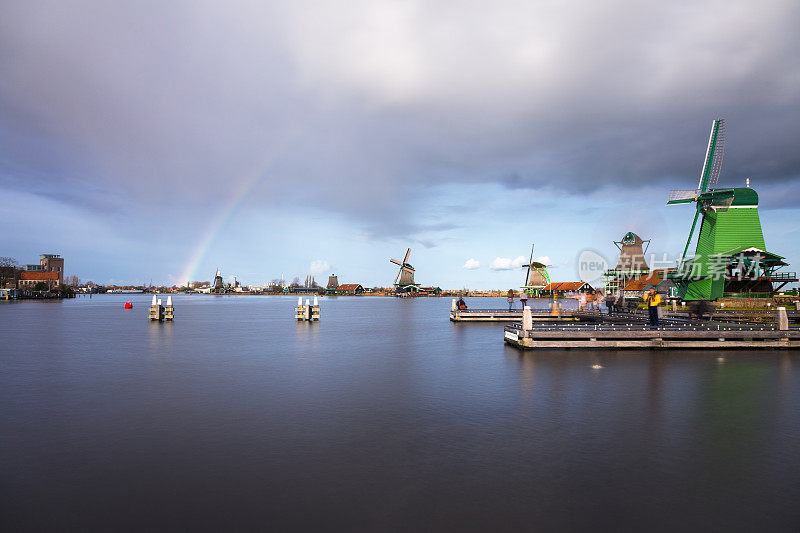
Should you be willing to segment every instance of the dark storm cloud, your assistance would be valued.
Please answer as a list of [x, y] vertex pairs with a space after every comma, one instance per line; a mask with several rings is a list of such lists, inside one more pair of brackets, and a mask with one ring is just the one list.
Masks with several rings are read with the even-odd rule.
[[688, 188], [696, 183], [712, 118], [728, 119], [728, 143], [722, 181], [738, 182], [748, 175], [764, 184], [795, 183], [800, 177], [800, 159], [796, 147], [800, 132], [800, 65], [795, 44], [800, 41], [800, 9], [796, 2], [575, 2], [569, 3], [371, 2], [296, 2], [267, 5], [250, 2], [133, 2], [123, 6], [102, 2], [7, 2], [0, 25], [0, 110], [2, 187], [32, 190], [86, 206], [108, 206], [109, 190], [140, 205], [156, 205], [165, 198], [202, 209], [256, 175], [262, 180], [247, 198], [258, 206], [300, 197], [357, 218], [376, 236], [427, 231], [413, 219], [413, 205], [431, 184], [493, 182], [525, 190], [547, 185], [577, 195], [608, 185], [626, 190], [662, 182], [665, 188]]

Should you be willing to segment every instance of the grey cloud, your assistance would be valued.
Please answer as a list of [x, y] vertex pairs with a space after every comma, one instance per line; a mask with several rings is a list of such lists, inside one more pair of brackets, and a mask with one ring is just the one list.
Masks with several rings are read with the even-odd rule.
[[[307, 2], [276, 4], [241, 2], [137, 2], [122, 6], [100, 1], [6, 4], [0, 27], [0, 127], [4, 131], [0, 159], [4, 188], [34, 188], [82, 205], [103, 204], [108, 190], [144, 206], [167, 199], [201, 209], [255, 177], [249, 200], [261, 205], [302, 200], [355, 217], [374, 236], [400, 236], [446, 231], [446, 226], [423, 227], [413, 210], [427, 186], [445, 183], [499, 183], [512, 188], [551, 187], [579, 195], [602, 187], [637, 188], [663, 182], [665, 189], [691, 186], [697, 179], [712, 118], [728, 118], [728, 143], [722, 181], [752, 177], [765, 184], [796, 183], [800, 176], [796, 139], [800, 136], [800, 62], [795, 48], [800, 36], [800, 8], [796, 2], [587, 2], [520, 5], [516, 2], [479, 3]], [[71, 196], [66, 192], [78, 183], [84, 193]], [[419, 242], [436, 242], [424, 234]]]

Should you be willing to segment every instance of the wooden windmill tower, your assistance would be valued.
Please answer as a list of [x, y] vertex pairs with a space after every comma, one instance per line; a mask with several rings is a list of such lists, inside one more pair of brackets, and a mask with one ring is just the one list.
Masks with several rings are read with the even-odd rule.
[[532, 245], [531, 253], [529, 263], [521, 267], [527, 270], [524, 284], [522, 289], [529, 294], [536, 295], [550, 283], [549, 275], [545, 264], [537, 261], [533, 261], [534, 245]]
[[395, 291], [398, 293], [412, 293], [417, 291], [419, 286], [414, 280], [414, 267], [409, 263], [410, 251], [410, 247], [406, 253], [402, 262], [395, 259], [390, 259], [390, 262], [399, 266], [400, 268], [398, 273], [394, 281]]

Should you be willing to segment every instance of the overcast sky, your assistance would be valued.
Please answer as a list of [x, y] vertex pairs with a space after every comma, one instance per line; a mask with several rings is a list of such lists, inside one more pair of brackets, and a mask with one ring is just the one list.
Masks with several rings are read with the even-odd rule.
[[291, 2], [112, 2], [106, 1], [0, 1], [0, 222], [4, 228], [0, 255], [37, 263], [39, 253], [62, 253], [68, 273], [99, 282], [180, 282], [211, 279], [216, 267], [249, 283], [336, 271], [341, 281], [387, 286], [397, 273], [389, 258], [400, 258], [409, 246], [419, 282], [451, 288], [517, 287], [523, 279], [520, 263], [535, 242], [535, 255], [552, 263], [552, 279], [577, 280], [576, 257], [585, 248], [613, 256], [613, 241], [631, 229], [652, 240], [651, 250], [674, 258], [682, 249], [693, 214], [691, 206], [664, 206], [669, 190], [696, 186], [713, 118], [726, 118], [727, 143], [720, 185], [742, 186], [747, 176], [761, 197], [761, 219], [768, 248], [800, 267], [800, 3], [792, 1], [528, 2], [379, 1]]

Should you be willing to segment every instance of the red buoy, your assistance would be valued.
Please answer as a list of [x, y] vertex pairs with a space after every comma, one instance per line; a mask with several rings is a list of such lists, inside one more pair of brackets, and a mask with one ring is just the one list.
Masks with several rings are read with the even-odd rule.
[[124, 308], [127, 309], [132, 309], [133, 307], [132, 303], [131, 302], [127, 302], [124, 304]]

